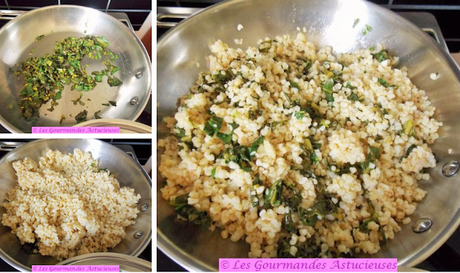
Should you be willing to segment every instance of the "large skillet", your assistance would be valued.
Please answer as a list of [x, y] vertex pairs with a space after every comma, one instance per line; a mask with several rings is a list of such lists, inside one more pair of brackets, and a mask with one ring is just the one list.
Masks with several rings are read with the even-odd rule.
[[[285, 0], [234, 0], [222, 2], [186, 20], [164, 35], [158, 43], [158, 137], [166, 136], [167, 131], [162, 120], [165, 116], [172, 115], [176, 109], [176, 101], [182, 95], [187, 93], [197, 77], [198, 73], [207, 69], [206, 56], [210, 55], [209, 46], [219, 38], [233, 47], [242, 47], [234, 43], [234, 39], [243, 39], [243, 47], [255, 45], [258, 39], [289, 33], [295, 37], [297, 27], [306, 29], [308, 39], [318, 46], [332, 45], [335, 53], [347, 52], [384, 43], [389, 52], [400, 57], [399, 67], [406, 66], [409, 70], [409, 76], [416, 85], [427, 92], [429, 98], [437, 109], [437, 119], [445, 123], [439, 132], [440, 137], [432, 148], [439, 160], [436, 168], [430, 170], [431, 177], [430, 181], [420, 181], [420, 187], [429, 192], [411, 217], [413, 223], [424, 217], [432, 220], [433, 226], [426, 232], [417, 234], [412, 231], [412, 224], [404, 226], [394, 239], [388, 242], [386, 250], [381, 251], [372, 257], [397, 257], [399, 265], [414, 266], [428, 257], [447, 240], [460, 224], [460, 180], [458, 176], [444, 177], [441, 168], [451, 160], [459, 159], [457, 145], [460, 132], [459, 118], [460, 114], [460, 71], [448, 53], [438, 47], [433, 39], [412, 24], [393, 12], [368, 2], [359, 1]], [[219, 257], [247, 257], [248, 248], [244, 242], [234, 243], [220, 238], [220, 232], [203, 232], [198, 228], [175, 219], [173, 209], [159, 196], [158, 201], [158, 247], [184, 267], [190, 270], [217, 270]], [[372, 27], [372, 31], [363, 36], [362, 32], [366, 24]], [[440, 77], [435, 81], [430, 79], [430, 73], [439, 73]], [[360, 23], [353, 28], [355, 18], [359, 18]], [[238, 32], [238, 24], [245, 28]], [[158, 184], [162, 185], [161, 176]]]
[[[71, 126], [76, 124], [74, 117], [83, 110], [87, 110], [89, 119], [94, 118], [94, 112], [101, 110], [102, 118], [114, 118], [130, 120], [136, 120], [142, 112], [150, 97], [152, 86], [151, 64], [147, 52], [133, 31], [112, 16], [94, 9], [80, 6], [71, 6], [61, 5], [41, 8], [26, 13], [12, 20], [0, 29], [0, 123], [8, 130], [15, 133], [24, 132], [31, 132], [31, 126], [60, 126], [61, 115], [65, 115], [66, 119], [62, 122], [62, 126]], [[18, 105], [20, 92], [24, 85], [23, 77], [19, 78], [8, 70], [16, 64], [20, 66], [21, 62], [32, 56], [38, 57], [53, 53], [55, 42], [68, 37], [81, 37], [85, 35], [104, 36], [110, 43], [108, 48], [120, 58], [114, 63], [121, 68], [115, 75], [124, 82], [120, 87], [110, 87], [106, 82], [106, 77], [92, 90], [88, 92], [83, 92], [83, 101], [86, 106], [74, 105], [72, 101], [79, 97], [80, 91], [70, 91], [70, 86], [65, 87], [58, 105], [53, 112], [47, 111], [50, 102], [40, 108], [40, 119], [36, 122], [28, 122], [21, 117]], [[89, 64], [88, 73], [106, 68], [101, 62], [84, 57], [83, 65]], [[108, 107], [101, 105], [110, 101], [117, 101], [117, 107]], [[38, 42], [35, 41], [36, 37], [45, 33], [44, 38]]]
[[[152, 200], [151, 181], [148, 175], [140, 165], [125, 152], [118, 148], [108, 143], [94, 139], [42, 139], [25, 144], [11, 151], [0, 160], [0, 199], [2, 203], [5, 200], [7, 192], [14, 188], [17, 183], [17, 177], [11, 163], [16, 160], [28, 157], [38, 162], [39, 157], [45, 156], [47, 149], [58, 150], [64, 153], [73, 153], [75, 148], [79, 148], [85, 151], [91, 152], [93, 157], [100, 160], [100, 168], [107, 168], [115, 175], [121, 186], [125, 186], [134, 188], [135, 192], [142, 196], [138, 203], [138, 209], [141, 211], [136, 219], [136, 224], [126, 228], [126, 237], [114, 248], [110, 250], [112, 252], [134, 256], [141, 254], [150, 242], [151, 238], [152, 208]], [[11, 233], [11, 229], [2, 225], [0, 221], [0, 257], [12, 266], [21, 271], [31, 271], [31, 265], [53, 265], [58, 263], [59, 261], [51, 257], [46, 257], [39, 254], [28, 254], [21, 248], [19, 240]], [[0, 215], [4, 215], [5, 209], [0, 206]], [[139, 237], [135, 234], [142, 230], [143, 235]]]

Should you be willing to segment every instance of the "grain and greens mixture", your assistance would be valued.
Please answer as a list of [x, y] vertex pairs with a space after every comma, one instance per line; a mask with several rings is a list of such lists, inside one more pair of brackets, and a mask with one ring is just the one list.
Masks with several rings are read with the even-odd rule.
[[166, 181], [161, 190], [162, 197], [169, 200], [180, 217], [213, 230], [219, 227], [222, 237], [235, 241], [243, 240], [250, 245], [249, 257], [350, 257], [357, 253], [375, 254], [401, 229], [400, 224], [408, 224], [417, 204], [427, 193], [418, 186], [418, 180], [430, 178], [424, 169], [436, 166], [435, 158], [429, 146], [438, 138], [437, 130], [442, 124], [433, 118], [435, 110], [428, 100], [424, 91], [417, 88], [408, 77], [406, 68], [394, 68], [397, 58], [390, 56], [381, 46], [333, 56], [331, 47], [318, 48], [306, 39], [305, 34], [299, 33], [295, 39], [285, 36], [260, 41], [257, 47], [250, 47], [245, 50], [232, 48], [220, 41], [211, 46], [210, 71], [200, 74], [189, 95], [182, 97], [176, 117], [165, 119], [173, 135], [159, 141], [158, 146], [163, 150], [159, 170]]
[[11, 227], [12, 233], [16, 235], [25, 249], [61, 260], [83, 254], [106, 251], [116, 246], [126, 235], [125, 228], [134, 224], [138, 213], [137, 203], [141, 197], [130, 188], [120, 186], [118, 180], [106, 169], [99, 168], [99, 161], [93, 158], [90, 153], [75, 149], [73, 154], [63, 154], [58, 151], [49, 150], [45, 157], [41, 157], [38, 163], [28, 157], [12, 163], [18, 177], [18, 185], [8, 193], [7, 200], [2, 205], [6, 210], [0, 222], [5, 226]]
[[[18, 76], [22, 74], [24, 77], [24, 88], [20, 91], [19, 100], [19, 107], [21, 111], [21, 116], [28, 121], [36, 121], [39, 117], [39, 110], [41, 106], [51, 100], [51, 107], [46, 110], [53, 111], [58, 101], [61, 97], [65, 85], [70, 85], [72, 90], [87, 92], [95, 88], [98, 82], [102, 82], [103, 76], [107, 76], [107, 83], [111, 86], [119, 86], [123, 83], [113, 74], [121, 69], [111, 63], [119, 58], [108, 49], [109, 43], [104, 37], [88, 35], [80, 38], [70, 37], [55, 43], [54, 52], [41, 57], [31, 57], [22, 62], [21, 68], [16, 70], [10, 68], [11, 72]], [[100, 60], [107, 68], [100, 71], [93, 71], [90, 75], [87, 71], [88, 66], [83, 66], [82, 61], [86, 55], [91, 59]], [[41, 35], [36, 38], [37, 43], [46, 35]], [[86, 115], [84, 119], [76, 119], [77, 123], [86, 120]]]

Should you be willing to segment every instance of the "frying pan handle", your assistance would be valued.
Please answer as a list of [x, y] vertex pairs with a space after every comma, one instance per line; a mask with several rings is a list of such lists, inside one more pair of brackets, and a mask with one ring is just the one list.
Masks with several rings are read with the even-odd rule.
[[24, 14], [27, 11], [13, 10], [0, 10], [0, 20], [10, 21], [10, 20], [14, 19], [19, 16]]
[[6, 152], [12, 151], [22, 145], [28, 143], [26, 142], [0, 142], [0, 151], [8, 151]]
[[134, 33], [135, 31], [129, 19], [129, 18], [126, 13], [112, 12], [106, 12], [113, 17], [124, 24]]
[[177, 7], [158, 7], [157, 12], [158, 10], [157, 19], [157, 26], [163, 28], [171, 28], [178, 24], [179, 21], [187, 18], [199, 11], [203, 10], [199, 8]]

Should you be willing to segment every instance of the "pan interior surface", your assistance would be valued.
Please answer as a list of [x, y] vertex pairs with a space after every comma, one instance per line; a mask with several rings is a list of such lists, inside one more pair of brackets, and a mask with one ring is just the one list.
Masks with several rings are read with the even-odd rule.
[[[4, 79], [0, 84], [0, 99], [4, 107], [0, 107], [0, 121], [6, 129], [12, 132], [31, 132], [31, 126], [71, 126], [76, 124], [75, 116], [83, 110], [88, 111], [88, 119], [95, 119], [94, 113], [100, 111], [101, 118], [117, 118], [129, 120], [136, 120], [142, 112], [149, 99], [151, 91], [151, 65], [147, 52], [140, 41], [133, 32], [122, 23], [109, 15], [90, 8], [75, 6], [50, 6], [25, 13], [6, 24], [0, 31], [0, 76]], [[81, 91], [70, 91], [70, 85], [65, 85], [61, 99], [57, 100], [58, 104], [53, 111], [48, 111], [51, 101], [40, 107], [40, 119], [35, 122], [28, 122], [20, 116], [19, 101], [19, 92], [24, 88], [24, 80], [22, 75], [17, 76], [10, 72], [10, 68], [16, 70], [21, 67], [21, 63], [30, 57], [42, 57], [46, 54], [53, 54], [55, 42], [59, 42], [68, 37], [80, 38], [86, 35], [103, 36], [109, 41], [108, 49], [119, 57], [113, 64], [121, 68], [114, 75], [124, 83], [117, 87], [110, 87], [106, 77], [92, 90], [87, 92]], [[86, 68], [89, 75], [94, 71], [100, 71], [106, 68], [101, 60], [93, 60], [86, 56], [82, 61], [82, 66]], [[103, 106], [110, 101], [117, 101], [117, 107], [111, 107]], [[81, 100], [85, 105], [75, 104], [71, 101], [78, 99], [82, 93]], [[45, 35], [43, 39], [36, 41], [36, 36]], [[134, 97], [137, 103], [130, 103]]]
[[[440, 169], [449, 161], [459, 159], [456, 149], [460, 126], [458, 119], [460, 112], [460, 71], [447, 52], [443, 50], [425, 33], [395, 13], [368, 2], [360, 1], [314, 1], [291, 0], [286, 1], [266, 0], [243, 1], [238, 0], [223, 2], [197, 14], [181, 23], [164, 35], [158, 43], [158, 135], [161, 139], [169, 134], [163, 121], [163, 117], [172, 116], [177, 109], [177, 100], [183, 95], [188, 93], [199, 73], [207, 70], [207, 56], [212, 55], [208, 47], [219, 39], [233, 48], [245, 48], [256, 45], [257, 41], [266, 37], [272, 38], [286, 34], [295, 37], [299, 30], [305, 32], [307, 39], [318, 47], [332, 46], [334, 53], [343, 53], [375, 46], [382, 43], [391, 55], [399, 57], [398, 67], [407, 67], [410, 79], [419, 88], [426, 91], [428, 98], [436, 108], [436, 119], [444, 123], [439, 132], [440, 137], [431, 148], [438, 159], [437, 166], [430, 170], [431, 180], [419, 182], [419, 186], [428, 193], [411, 217], [412, 223], [421, 218], [429, 218], [434, 222], [429, 232], [414, 234], [410, 224], [402, 226], [402, 230], [396, 234], [394, 239], [387, 242], [386, 248], [371, 257], [380, 258], [398, 258], [398, 265], [413, 266], [423, 261], [442, 245], [457, 228], [460, 220], [460, 186], [459, 176], [444, 177]], [[198, 227], [177, 220], [173, 210], [158, 193], [158, 245], [163, 251], [188, 270], [218, 270], [218, 258], [247, 257], [247, 247], [244, 242], [234, 243], [220, 238], [219, 232], [203, 231]], [[437, 73], [441, 76], [436, 81], [430, 78], [431, 73]], [[158, 185], [162, 184], [162, 177], [158, 174]], [[359, 24], [353, 28], [355, 19], [359, 19]], [[243, 45], [234, 42], [242, 38]], [[363, 32], [369, 25], [372, 31]], [[448, 149], [454, 149], [450, 155]]]
[[[135, 192], [142, 196], [137, 205], [147, 204], [148, 209], [140, 212], [137, 217], [135, 225], [128, 226], [126, 229], [126, 236], [116, 247], [110, 250], [111, 252], [124, 254], [134, 256], [141, 254], [150, 242], [152, 234], [151, 230], [152, 226], [152, 206], [151, 183], [150, 179], [143, 169], [126, 153], [112, 145], [99, 140], [91, 139], [42, 139], [25, 144], [14, 150], [3, 157], [0, 162], [0, 200], [5, 200], [7, 193], [17, 185], [17, 177], [12, 165], [13, 161], [28, 157], [38, 162], [39, 158], [44, 156], [49, 149], [61, 151], [63, 153], [73, 153], [74, 149], [78, 148], [84, 151], [90, 152], [95, 159], [99, 159], [101, 167], [109, 169], [115, 176], [119, 182], [121, 187], [125, 186], [133, 188]], [[26, 254], [21, 246], [20, 242], [15, 235], [11, 233], [11, 229], [0, 224], [0, 257], [12, 266], [21, 271], [30, 271], [33, 265], [54, 265], [60, 262], [56, 259], [48, 256], [43, 256], [39, 254]], [[143, 231], [143, 236], [135, 240], [135, 234], [139, 231]], [[5, 209], [0, 206], [0, 215], [5, 214]]]

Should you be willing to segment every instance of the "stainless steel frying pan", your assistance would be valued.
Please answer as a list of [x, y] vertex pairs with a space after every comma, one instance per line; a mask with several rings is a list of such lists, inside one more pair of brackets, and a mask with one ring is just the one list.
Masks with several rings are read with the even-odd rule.
[[[45, 156], [47, 149], [58, 150], [64, 153], [73, 153], [74, 148], [79, 148], [85, 151], [91, 152], [93, 157], [100, 160], [100, 166], [108, 169], [115, 175], [121, 186], [125, 186], [134, 188], [135, 192], [141, 195], [138, 205], [139, 213], [136, 219], [136, 224], [126, 228], [126, 236], [111, 252], [119, 253], [134, 256], [141, 254], [150, 242], [152, 234], [152, 202], [151, 181], [148, 175], [138, 163], [134, 160], [124, 151], [108, 143], [94, 139], [42, 139], [25, 144], [15, 149], [0, 159], [0, 199], [2, 203], [6, 197], [6, 193], [13, 189], [17, 183], [17, 177], [11, 163], [16, 160], [28, 157], [38, 162], [39, 157]], [[31, 271], [31, 265], [56, 265], [59, 261], [51, 257], [45, 256], [38, 254], [27, 254], [21, 247], [19, 240], [11, 233], [11, 229], [0, 224], [0, 257], [16, 269], [23, 271]], [[4, 208], [0, 206], [0, 216], [5, 212]], [[13, 143], [12, 145], [5, 145], [5, 147], [17, 146]]]
[[[259, 39], [287, 34], [295, 37], [298, 27], [306, 30], [307, 38], [319, 47], [329, 45], [333, 47], [335, 53], [348, 52], [383, 43], [392, 55], [399, 56], [399, 66], [406, 66], [409, 70], [409, 76], [418, 87], [426, 91], [429, 98], [437, 110], [437, 119], [445, 123], [439, 132], [440, 137], [432, 148], [439, 160], [437, 166], [430, 171], [431, 177], [430, 181], [421, 181], [420, 185], [428, 194], [411, 217], [413, 224], [424, 217], [432, 221], [432, 227], [423, 233], [414, 233], [412, 224], [404, 226], [394, 239], [389, 241], [386, 248], [372, 257], [397, 257], [399, 265], [414, 266], [428, 257], [448, 239], [460, 224], [460, 178], [456, 175], [446, 177], [457, 165], [451, 161], [460, 159], [458, 140], [460, 133], [460, 70], [447, 52], [439, 47], [434, 40], [415, 26], [393, 12], [366, 1], [320, 0], [250, 0], [235, 0], [222, 2], [187, 19], [165, 34], [158, 43], [158, 127], [159, 137], [165, 136], [167, 132], [162, 119], [173, 114], [176, 109], [176, 101], [182, 95], [188, 93], [199, 73], [206, 70], [206, 57], [210, 55], [209, 46], [219, 39], [233, 47], [243, 47], [254, 46]], [[244, 242], [235, 243], [220, 238], [219, 232], [203, 231], [198, 227], [177, 220], [173, 210], [164, 199], [158, 198], [158, 246], [173, 259], [187, 269], [211, 271], [218, 269], [218, 258], [247, 257], [248, 247]], [[431, 73], [439, 73], [440, 77], [435, 81], [429, 78]], [[363, 35], [365, 25], [371, 26], [372, 30]], [[243, 46], [234, 43], [235, 39], [243, 39]], [[353, 28], [354, 21], [358, 18], [361, 24]], [[240, 24], [245, 27], [240, 31], [236, 27]], [[162, 184], [160, 175], [158, 185]]]
[[[147, 52], [133, 31], [112, 16], [94, 9], [80, 6], [71, 6], [62, 5], [46, 7], [27, 12], [10, 21], [0, 29], [0, 122], [5, 128], [14, 133], [25, 132], [30, 132], [32, 126], [60, 126], [61, 115], [66, 117], [61, 126], [71, 126], [76, 124], [74, 117], [80, 112], [84, 110], [88, 111], [88, 119], [94, 119], [94, 112], [101, 110], [101, 117], [131, 120], [137, 119], [145, 107], [149, 99], [152, 87], [151, 64]], [[110, 43], [108, 48], [120, 58], [114, 63], [121, 68], [115, 75], [124, 82], [120, 87], [111, 87], [107, 84], [105, 79], [92, 90], [87, 92], [82, 92], [85, 106], [79, 104], [75, 105], [72, 101], [79, 97], [80, 91], [70, 91], [70, 86], [66, 86], [58, 105], [53, 112], [47, 111], [48, 105], [43, 105], [40, 111], [40, 119], [36, 122], [28, 122], [21, 117], [18, 105], [19, 99], [19, 93], [23, 87], [23, 78], [16, 76], [8, 70], [16, 64], [20, 66], [21, 62], [32, 56], [43, 56], [47, 53], [51, 54], [54, 49], [54, 43], [70, 36], [75, 37], [81, 37], [85, 35], [104, 36]], [[85, 56], [83, 60], [83, 65], [88, 64], [87, 72], [105, 69], [100, 60], [92, 60]], [[117, 101], [117, 107], [109, 107], [101, 105], [110, 101]], [[42, 34], [46, 36], [37, 43], [35, 38]]]

